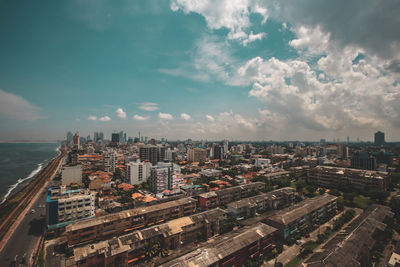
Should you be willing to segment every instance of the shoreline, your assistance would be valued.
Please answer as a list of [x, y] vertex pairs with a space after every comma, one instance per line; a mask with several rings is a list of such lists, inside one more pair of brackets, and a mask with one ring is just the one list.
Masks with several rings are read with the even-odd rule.
[[41, 173], [41, 171], [45, 169], [49, 164], [51, 162], [61, 154], [61, 145], [59, 145], [55, 150], [57, 151], [57, 155], [56, 155], [37, 164], [35, 168], [25, 177], [24, 178], [20, 178], [14, 183], [8, 186], [7, 191], [3, 194], [1, 194], [0, 199], [0, 205], [4, 204], [5, 203], [11, 198], [22, 190], [33, 180]]

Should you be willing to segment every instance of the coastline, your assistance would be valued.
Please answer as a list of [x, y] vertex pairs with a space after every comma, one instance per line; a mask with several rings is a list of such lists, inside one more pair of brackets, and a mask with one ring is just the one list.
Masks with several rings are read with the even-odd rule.
[[27, 176], [23, 178], [19, 178], [15, 183], [8, 186], [7, 192], [1, 195], [0, 201], [0, 205], [5, 203], [8, 199], [19, 193], [22, 190], [34, 179], [38, 176], [42, 170], [46, 168], [51, 161], [58, 157], [61, 153], [61, 144], [55, 149], [58, 152], [55, 156], [48, 159], [46, 159], [40, 163], [37, 164], [36, 168], [33, 169]]

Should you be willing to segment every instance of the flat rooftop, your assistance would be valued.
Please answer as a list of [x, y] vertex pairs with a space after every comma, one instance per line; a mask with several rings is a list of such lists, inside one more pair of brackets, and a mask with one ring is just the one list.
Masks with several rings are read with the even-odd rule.
[[329, 194], [325, 194], [323, 195], [317, 196], [313, 198], [307, 199], [292, 206], [282, 210], [278, 211], [268, 219], [285, 225], [298, 219], [302, 217], [307, 214], [308, 214], [337, 199], [337, 197]]
[[227, 188], [216, 191], [209, 192], [201, 194], [199, 194], [199, 197], [208, 198], [213, 197], [224, 194], [228, 194], [230, 192], [237, 191], [241, 191], [253, 188], [259, 187], [263, 187], [266, 185], [262, 182], [253, 182], [255, 183], [250, 183], [232, 187]]
[[375, 242], [373, 236], [376, 230], [385, 231], [386, 225], [382, 222], [388, 217], [395, 215], [391, 212], [389, 207], [380, 205], [372, 205], [359, 216], [355, 219], [347, 226], [338, 233], [320, 249], [319, 249], [305, 262], [305, 266], [315, 267], [330, 266], [360, 266], [360, 264], [357, 260], [359, 254], [366, 252], [366, 249], [370, 250]]
[[75, 230], [84, 229], [90, 227], [95, 226], [106, 223], [120, 220], [132, 217], [139, 215], [143, 215], [145, 214], [178, 206], [192, 203], [196, 203], [196, 200], [192, 198], [184, 198], [180, 199], [155, 205], [127, 210], [116, 213], [85, 220], [79, 221], [66, 227], [66, 232], [77, 231]]
[[262, 223], [256, 225], [251, 227], [246, 227], [234, 232], [229, 233], [209, 240], [206, 245], [191, 252], [162, 265], [160, 266], [167, 267], [205, 267], [216, 263], [239, 250], [248, 246], [254, 242], [277, 231], [277, 229]]

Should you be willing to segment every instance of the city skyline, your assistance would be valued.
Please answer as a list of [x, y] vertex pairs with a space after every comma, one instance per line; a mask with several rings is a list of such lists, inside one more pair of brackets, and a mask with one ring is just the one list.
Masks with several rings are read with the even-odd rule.
[[400, 141], [395, 137], [400, 135], [400, 67], [400, 36], [397, 30], [400, 20], [393, 10], [398, 10], [400, 4], [393, 1], [382, 3], [372, 1], [349, 4], [343, 1], [322, 4], [318, 1], [221, 1], [217, 4], [210, 1], [193, 2], [184, 0], [117, 2], [105, 1], [45, 1], [21, 4], [16, 1], [5, 1], [0, 4], [0, 31], [4, 33], [0, 38], [0, 140], [63, 140], [67, 131], [79, 131], [84, 136], [100, 131], [110, 136], [113, 131], [120, 129], [133, 137], [140, 131], [145, 136], [181, 140], [189, 138], [200, 140], [243, 140], [266, 141], [339, 139], [373, 141], [375, 131], [383, 131], [387, 142]]

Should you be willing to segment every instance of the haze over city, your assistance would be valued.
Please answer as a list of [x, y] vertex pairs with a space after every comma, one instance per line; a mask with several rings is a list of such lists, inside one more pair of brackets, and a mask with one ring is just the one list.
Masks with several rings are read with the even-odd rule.
[[173, 139], [244, 140], [294, 140], [344, 139], [372, 141], [374, 132], [381, 130], [385, 132], [387, 141], [398, 141], [400, 122], [400, 90], [399, 83], [400, 59], [398, 1], [336, 1], [332, 2], [310, 1], [188, 1], [182, 0], [160, 1], [75, 1], [2, 1], [0, 5], [0, 98], [0, 140], [62, 140], [68, 130], [79, 131], [84, 136], [95, 131], [104, 131], [109, 137], [114, 130], [123, 130], [134, 136], [139, 130], [148, 137]]

